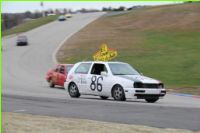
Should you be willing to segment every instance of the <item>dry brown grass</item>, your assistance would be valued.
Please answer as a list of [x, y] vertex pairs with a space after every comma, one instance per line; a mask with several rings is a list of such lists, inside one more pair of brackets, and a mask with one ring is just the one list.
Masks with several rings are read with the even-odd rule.
[[[176, 29], [181, 30], [193, 30], [197, 28], [200, 29], [196, 24], [200, 23], [200, 20], [195, 18], [199, 18], [200, 6], [200, 4], [182, 4], [178, 5], [170, 5], [166, 6], [150, 7], [135, 13], [135, 12], [130, 13], [128, 16], [122, 16], [121, 19], [123, 21], [119, 22], [117, 21], [117, 17], [115, 22], [121, 27], [119, 28], [126, 29], [134, 28], [135, 31], [136, 29], [143, 30], [147, 30], [151, 29], [162, 30], [172, 30]], [[132, 19], [128, 19], [125, 17], [134, 18]], [[187, 26], [189, 25], [190, 27]]]
[[121, 124], [105, 122], [101, 122], [90, 120], [79, 119], [65, 118], [51, 117], [47, 116], [31, 115], [27, 114], [11, 113], [4, 112], [2, 113], [3, 119], [3, 123], [2, 125], [3, 129], [3, 133], [200, 133], [200, 130], [199, 132], [195, 132], [187, 130], [177, 129], [166, 129], [143, 126], [130, 125], [126, 124]]
[[200, 23], [200, 14], [199, 16], [200, 8], [200, 4], [181, 4], [179, 5], [173, 5], [153, 7], [148, 7], [143, 9], [139, 9], [125, 15], [120, 15], [112, 17], [103, 17], [93, 22], [87, 26], [79, 32], [74, 35], [68, 40], [65, 43], [57, 54], [58, 62], [68, 62], [73, 63], [77, 61], [83, 60], [87, 58], [91, 59], [92, 54], [97, 51], [100, 44], [105, 43], [109, 44], [109, 46], [120, 50], [121, 51], [127, 51], [132, 50], [139, 51], [143, 52], [145, 49], [139, 45], [143, 45], [145, 39], [143, 36], [143, 31], [151, 30], [162, 31], [183, 31], [200, 30], [200, 26], [197, 25]]

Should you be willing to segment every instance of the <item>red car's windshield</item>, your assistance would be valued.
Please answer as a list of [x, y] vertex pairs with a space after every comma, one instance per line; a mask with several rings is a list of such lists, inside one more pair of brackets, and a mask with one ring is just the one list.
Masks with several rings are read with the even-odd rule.
[[67, 65], [66, 67], [67, 73], [70, 71], [73, 66], [74, 65]]

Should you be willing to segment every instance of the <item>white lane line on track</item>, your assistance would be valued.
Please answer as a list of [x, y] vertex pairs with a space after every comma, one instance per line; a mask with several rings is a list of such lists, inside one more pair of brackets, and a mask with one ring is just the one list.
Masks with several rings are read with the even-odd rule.
[[169, 94], [182, 97], [187, 97], [200, 99], [200, 96], [198, 95], [189, 94], [183, 93], [175, 93], [171, 92], [173, 93], [167, 93]]
[[102, 16], [103, 16], [103, 14], [98, 17], [94, 19], [92, 19], [94, 20], [84, 25], [77, 31], [73, 32], [69, 35], [65, 37], [63, 41], [61, 43], [60, 42], [58, 46], [54, 51], [52, 55], [54, 65], [55, 64], [59, 64], [59, 63], [56, 58], [56, 55], [58, 51], [62, 46], [63, 44], [64, 46], [64, 44], [70, 37], [76, 33], [77, 33], [81, 30], [92, 22], [96, 20]]
[[[58, 62], [56, 58], [56, 55], [58, 51], [62, 46], [63, 44], [64, 46], [64, 44], [74, 33], [69, 34], [71, 35], [66, 36], [64, 40], [60, 43], [59, 44], [58, 46], [54, 51], [52, 55], [53, 61], [54, 64], [58, 64]], [[78, 32], [78, 31], [77, 30], [77, 32]], [[76, 33], [76, 32], [75, 31], [75, 33]]]

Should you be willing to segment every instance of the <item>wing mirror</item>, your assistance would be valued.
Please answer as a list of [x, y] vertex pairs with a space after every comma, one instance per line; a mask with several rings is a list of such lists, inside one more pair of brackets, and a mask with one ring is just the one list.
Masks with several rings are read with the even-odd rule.
[[103, 71], [101, 72], [101, 76], [106, 76], [104, 77], [108, 76], [107, 72]]

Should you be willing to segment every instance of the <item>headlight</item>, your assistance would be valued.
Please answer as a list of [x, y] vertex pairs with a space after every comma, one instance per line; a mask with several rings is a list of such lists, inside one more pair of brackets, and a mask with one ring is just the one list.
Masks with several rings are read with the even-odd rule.
[[158, 86], [158, 88], [164, 88], [164, 84], [162, 83], [161, 82]]
[[133, 88], [143, 88], [143, 83], [139, 82], [135, 82], [133, 86], [135, 87]]

